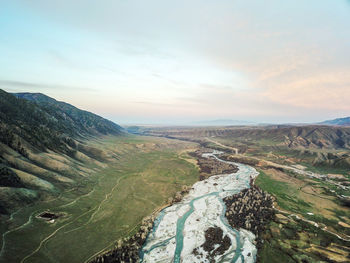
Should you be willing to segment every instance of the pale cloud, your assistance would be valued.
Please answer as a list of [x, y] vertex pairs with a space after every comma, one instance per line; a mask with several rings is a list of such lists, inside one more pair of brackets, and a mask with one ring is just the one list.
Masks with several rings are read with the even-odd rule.
[[26, 91], [26, 89], [30, 89], [45, 90], [52, 88], [50, 89], [65, 91], [65, 92], [70, 91], [79, 91], [96, 92], [97, 90], [98, 89], [86, 88], [87, 87], [68, 86], [56, 84], [33, 83], [29, 82], [18, 81], [8, 80], [0, 80], [0, 88], [2, 88], [11, 91], [17, 91], [15, 92], [22, 91]]
[[[11, 33], [19, 35], [11, 40], [18, 45], [8, 45], [4, 51], [3, 64], [7, 70], [0, 73], [0, 78], [31, 83], [39, 85], [21, 85], [30, 91], [46, 89], [50, 94], [58, 94], [60, 98], [78, 106], [117, 118], [137, 117], [144, 118], [202, 118], [246, 118], [282, 122], [328, 118], [349, 114], [350, 85], [350, 19], [348, 2], [328, 0], [289, 1], [271, 0], [263, 1], [225, 0], [221, 1], [195, 0], [105, 1], [33, 0], [29, 2], [24, 0], [12, 0], [23, 11], [15, 21]], [[81, 98], [77, 92], [52, 92], [59, 87], [84, 87], [97, 90], [98, 96], [86, 94]], [[28, 37], [22, 42], [23, 32]], [[54, 83], [45, 86], [39, 83]]]
[[338, 72], [327, 72], [320, 74], [315, 74], [308, 76], [286, 83], [280, 83], [269, 88], [262, 95], [273, 101], [283, 101], [285, 104], [293, 106], [297, 108], [309, 109], [310, 110], [314, 109], [339, 110], [350, 111], [350, 106], [349, 102], [350, 94], [350, 71], [342, 71]]

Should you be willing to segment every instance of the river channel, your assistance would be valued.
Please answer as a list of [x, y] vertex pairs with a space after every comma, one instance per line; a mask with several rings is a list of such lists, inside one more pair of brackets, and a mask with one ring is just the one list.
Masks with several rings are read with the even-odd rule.
[[[250, 179], [255, 177], [259, 174], [254, 168], [247, 165], [225, 161], [217, 157], [222, 153], [216, 150], [211, 153], [205, 153], [202, 157], [209, 158], [214, 158], [221, 162], [224, 162], [236, 165], [239, 169], [236, 173], [228, 174], [214, 175], [205, 180], [195, 183], [189, 193], [183, 198], [181, 202], [175, 204], [162, 210], [155, 221], [153, 229], [149, 235], [141, 251], [141, 262], [172, 262], [176, 263], [185, 262], [193, 263], [198, 262], [207, 262], [206, 257], [207, 253], [201, 246], [205, 241], [205, 231], [211, 227], [218, 227], [223, 230], [224, 236], [227, 235], [231, 241], [231, 246], [223, 254], [218, 255], [214, 258], [215, 262], [244, 262], [246, 263], [255, 262], [257, 250], [254, 244], [255, 237], [253, 233], [243, 229], [238, 230], [231, 228], [225, 217], [226, 207], [222, 199], [227, 196], [238, 193], [243, 190], [250, 187]], [[192, 252], [195, 248], [203, 256], [196, 255]]]

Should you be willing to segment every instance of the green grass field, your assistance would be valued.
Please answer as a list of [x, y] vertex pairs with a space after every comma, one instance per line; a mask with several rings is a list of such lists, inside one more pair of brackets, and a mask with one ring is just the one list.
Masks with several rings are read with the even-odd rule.
[[[110, 160], [106, 167], [82, 180], [75, 188], [62, 193], [54, 199], [21, 209], [7, 222], [2, 222], [1, 227], [5, 242], [0, 259], [1, 262], [84, 262], [100, 252], [113, 247], [117, 239], [133, 234], [138, 228], [143, 217], [150, 214], [157, 208], [165, 204], [166, 200], [184, 185], [191, 185], [198, 180], [198, 170], [196, 166], [185, 159], [183, 151], [196, 146], [194, 144], [159, 138], [130, 136], [128, 137], [109, 137], [91, 142], [93, 146], [108, 152]], [[51, 224], [34, 216], [47, 209], [54, 212], [64, 213], [65, 215]]]
[[[338, 224], [339, 221], [343, 221], [350, 216], [348, 209], [339, 205], [334, 197], [323, 192], [323, 186], [328, 188], [322, 180], [313, 180], [300, 176], [294, 177], [290, 175], [278, 173], [271, 174], [270, 170], [265, 171], [261, 171], [256, 180], [256, 184], [264, 190], [274, 195], [279, 208], [286, 212], [284, 215], [291, 214], [295, 214], [302, 218], [316, 222], [322, 229], [325, 226], [334, 233], [350, 235], [349, 229], [343, 227]], [[296, 220], [296, 217], [291, 216], [280, 221], [278, 218], [271, 222], [267, 229], [262, 235], [264, 242], [259, 251], [259, 262], [318, 262], [322, 259], [328, 262], [325, 258], [341, 258], [342, 261], [346, 256], [348, 243], [339, 239], [335, 236], [309, 223], [302, 220]]]
[[304, 213], [309, 212], [312, 207], [312, 205], [306, 202], [300, 198], [298, 193], [298, 189], [295, 185], [291, 184], [287, 184], [284, 182], [274, 180], [262, 171], [260, 171], [260, 174], [256, 180], [256, 184], [264, 190], [274, 195], [278, 204], [282, 209], [293, 212], [298, 213]]

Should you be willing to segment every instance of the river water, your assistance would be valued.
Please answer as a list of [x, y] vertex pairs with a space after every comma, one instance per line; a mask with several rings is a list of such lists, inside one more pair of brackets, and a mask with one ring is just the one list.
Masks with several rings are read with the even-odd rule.
[[[211, 158], [215, 158], [219, 161], [234, 164], [239, 168], [238, 172], [230, 174], [214, 175], [206, 180], [195, 183], [189, 193], [184, 197], [182, 201], [162, 210], [155, 221], [153, 229], [149, 235], [141, 251], [141, 262], [175, 262], [173, 263], [186, 262], [192, 263], [201, 262], [207, 262], [206, 258], [207, 252], [200, 247], [205, 241], [205, 231], [210, 227], [219, 227], [223, 230], [224, 236], [227, 235], [231, 241], [231, 247], [223, 254], [215, 257], [215, 262], [255, 262], [257, 250], [253, 243], [255, 239], [254, 234], [244, 229], [238, 230], [231, 228], [225, 217], [226, 207], [222, 199], [227, 196], [238, 193], [244, 189], [249, 188], [250, 178], [254, 178], [258, 175], [257, 171], [252, 167], [238, 163], [234, 163], [222, 160], [217, 157], [221, 152], [217, 151], [210, 153], [205, 153], [202, 157]], [[202, 256], [196, 256], [192, 253], [195, 247]]]

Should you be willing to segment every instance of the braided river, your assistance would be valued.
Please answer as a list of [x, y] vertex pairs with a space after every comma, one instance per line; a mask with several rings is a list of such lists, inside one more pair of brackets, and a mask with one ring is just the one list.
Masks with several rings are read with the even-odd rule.
[[[223, 199], [227, 196], [239, 193], [242, 190], [250, 187], [250, 180], [259, 174], [253, 167], [237, 163], [222, 160], [218, 156], [222, 153], [218, 151], [214, 151], [211, 153], [205, 153], [202, 157], [209, 158], [216, 158], [218, 161], [236, 165], [239, 169], [236, 173], [228, 174], [213, 175], [207, 179], [194, 184], [188, 194], [184, 196], [181, 202], [172, 205], [162, 210], [159, 214], [154, 223], [153, 230], [149, 235], [140, 253], [141, 258], [141, 262], [164, 262], [185, 263], [208, 262], [206, 257], [208, 253], [201, 246], [205, 241], [205, 231], [211, 227], [220, 227], [223, 231], [223, 236], [227, 235], [231, 241], [231, 246], [222, 254], [214, 256], [215, 262], [244, 262], [248, 263], [255, 262], [257, 250], [254, 244], [255, 238], [255, 234], [243, 229], [236, 230], [230, 226], [225, 217], [226, 209]], [[198, 252], [196, 256], [192, 251], [196, 248]]]

